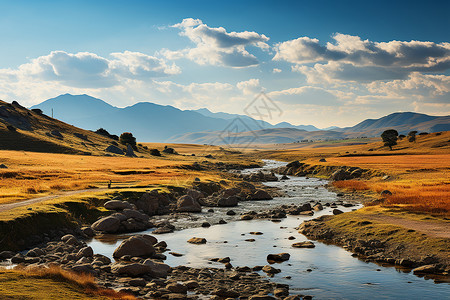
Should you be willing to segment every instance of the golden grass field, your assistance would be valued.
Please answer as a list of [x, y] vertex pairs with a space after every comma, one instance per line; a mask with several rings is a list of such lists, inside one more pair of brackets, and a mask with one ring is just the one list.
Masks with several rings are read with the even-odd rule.
[[[444, 132], [440, 134], [435, 133], [423, 136], [418, 136], [416, 142], [411, 143], [404, 139], [399, 142], [392, 152], [380, 142], [376, 142], [363, 145], [342, 146], [338, 143], [325, 148], [323, 144], [318, 148], [313, 145], [299, 149], [273, 150], [263, 150], [255, 152], [257, 156], [288, 161], [297, 160], [314, 165], [347, 166], [357, 167], [379, 171], [389, 175], [391, 179], [383, 180], [379, 177], [366, 180], [351, 180], [334, 182], [333, 186], [350, 191], [368, 192], [372, 197], [386, 189], [392, 191], [393, 195], [387, 198], [383, 205], [387, 207], [401, 207], [406, 210], [412, 211], [434, 213], [446, 215], [450, 215], [450, 132]], [[326, 158], [326, 162], [319, 162], [319, 158]]]
[[[111, 157], [45, 153], [2, 150], [0, 152], [0, 163], [7, 165], [9, 169], [0, 169], [0, 203], [9, 203], [46, 195], [63, 190], [80, 190], [92, 187], [106, 187], [110, 179], [113, 187], [127, 187], [162, 185], [175, 185], [196, 177], [205, 180], [220, 180], [220, 176], [213, 172], [202, 172], [180, 169], [179, 166], [207, 160], [213, 163], [219, 160], [234, 163], [239, 163], [240, 159], [229, 155], [218, 147], [210, 147], [195, 145], [172, 145], [181, 155], [166, 155], [162, 157], [153, 156], [145, 158]], [[165, 144], [151, 144], [152, 148], [163, 149]], [[208, 159], [203, 156], [211, 153], [215, 159]], [[190, 156], [194, 153], [198, 156]]]

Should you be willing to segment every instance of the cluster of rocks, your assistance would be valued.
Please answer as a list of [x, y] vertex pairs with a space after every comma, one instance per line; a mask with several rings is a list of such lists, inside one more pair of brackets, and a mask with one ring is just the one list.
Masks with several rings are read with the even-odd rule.
[[237, 206], [239, 201], [260, 200], [270, 200], [274, 198], [266, 191], [262, 189], [257, 189], [252, 185], [250, 189], [245, 190], [240, 188], [231, 188], [222, 190], [214, 193], [207, 197], [201, 198], [200, 197], [199, 201], [203, 206], [218, 207], [230, 207]]
[[241, 174], [237, 177], [246, 181], [253, 182], [263, 182], [278, 181], [278, 179], [274, 172], [266, 173], [260, 171], [256, 173], [246, 174]]
[[[275, 299], [279, 298], [291, 300], [298, 299], [308, 299], [312, 297], [300, 295], [289, 296], [289, 285], [273, 283], [256, 272], [262, 271], [271, 276], [281, 271], [269, 265], [252, 267], [232, 267], [228, 258], [214, 260], [225, 263], [225, 268], [193, 268], [182, 266], [172, 268], [163, 262], [167, 257], [162, 253], [169, 250], [168, 245], [163, 241], [159, 242], [154, 236], [146, 235], [135, 235], [123, 241], [113, 254], [116, 261], [112, 262], [108, 257], [98, 254], [94, 254], [93, 249], [71, 234], [63, 236], [59, 241], [51, 241], [41, 247], [31, 249], [25, 254], [6, 251], [0, 253], [0, 259], [11, 259], [11, 262], [27, 269], [55, 266], [78, 273], [92, 274], [100, 286], [122, 292], [130, 293], [143, 299], [196, 299], [200, 296], [208, 296], [212, 299], [239, 298], [258, 299]], [[269, 254], [268, 259], [279, 262], [289, 260], [289, 253]], [[196, 237], [196, 243], [205, 243], [204, 239]]]
[[[450, 275], [450, 266], [435, 256], [430, 256], [414, 257], [403, 253], [409, 253], [405, 251], [404, 246], [396, 246], [388, 245], [388, 240], [384, 241], [368, 237], [366, 239], [356, 238], [352, 236], [341, 234], [326, 226], [325, 221], [331, 216], [323, 216], [312, 220], [303, 222], [299, 227], [299, 233], [303, 234], [309, 238], [316, 240], [320, 240], [333, 243], [342, 246], [343, 248], [353, 252], [353, 256], [359, 257], [368, 261], [372, 261], [380, 263], [386, 263], [412, 269], [414, 274], [435, 274]], [[367, 226], [373, 223], [369, 221], [362, 221], [354, 226]]]
[[339, 181], [340, 180], [346, 180], [364, 177], [366, 175], [370, 173], [369, 170], [362, 169], [358, 167], [337, 166], [319, 165], [312, 165], [304, 163], [297, 161], [293, 161], [285, 166], [274, 169], [273, 171], [280, 174], [287, 175], [302, 176], [315, 175], [319, 174], [329, 176], [331, 180]]
[[264, 219], [270, 219], [274, 221], [287, 217], [287, 215], [302, 215], [313, 216], [315, 212], [323, 210], [326, 207], [334, 208], [333, 210], [333, 214], [338, 214], [343, 213], [341, 210], [337, 209], [338, 205], [346, 207], [351, 207], [355, 205], [350, 203], [345, 203], [341, 201], [337, 201], [332, 203], [326, 203], [322, 204], [321, 202], [310, 201], [312, 202], [299, 205], [292, 204], [290, 205], [282, 205], [278, 207], [272, 209], [259, 212], [252, 211], [246, 212], [241, 215], [241, 220]]

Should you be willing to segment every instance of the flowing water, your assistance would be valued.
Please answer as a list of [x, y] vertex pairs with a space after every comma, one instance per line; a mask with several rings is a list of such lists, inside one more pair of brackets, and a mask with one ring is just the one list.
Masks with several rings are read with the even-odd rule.
[[[289, 216], [278, 223], [267, 220], [235, 221], [237, 217], [232, 217], [225, 215], [229, 208], [214, 208], [215, 212], [196, 214], [194, 218], [186, 217], [175, 225], [183, 227], [192, 226], [207, 220], [213, 224], [218, 218], [228, 219], [229, 223], [222, 225], [214, 225], [209, 228], [189, 228], [158, 236], [157, 239], [166, 241], [170, 250], [184, 255], [180, 257], [175, 257], [167, 253], [166, 263], [172, 266], [185, 265], [193, 267], [224, 267], [221, 263], [210, 262], [209, 259], [217, 257], [230, 257], [232, 266], [263, 266], [267, 264], [266, 258], [268, 254], [286, 252], [291, 255], [290, 260], [274, 265], [282, 271], [274, 276], [273, 281], [290, 285], [291, 294], [304, 294], [311, 295], [318, 299], [450, 299], [450, 285], [446, 283], [438, 284], [393, 267], [385, 267], [372, 263], [367, 263], [351, 256], [351, 253], [339, 247], [314, 241], [316, 247], [312, 249], [299, 249], [290, 247], [292, 243], [309, 240], [294, 229], [305, 220], [331, 213], [332, 209], [327, 207], [322, 211], [312, 216]], [[238, 213], [251, 210], [261, 210], [285, 204], [301, 204], [312, 200], [324, 203], [337, 201], [337, 195], [325, 188], [326, 181], [314, 178], [296, 177], [292, 176], [289, 180], [265, 183], [266, 185], [280, 188], [287, 196], [268, 201], [242, 201], [237, 208], [231, 208]], [[112, 253], [126, 236], [121, 236], [112, 239], [102, 240], [94, 239], [88, 243], [96, 252], [112, 257]], [[202, 237], [208, 239], [205, 245], [195, 245], [185, 242], [192, 237]], [[266, 170], [283, 164], [279, 162], [266, 161]], [[343, 211], [349, 211], [360, 206], [350, 208], [338, 207]], [[255, 231], [263, 232], [263, 235], [250, 235]], [[243, 173], [256, 171], [254, 169], [243, 171]], [[289, 236], [294, 236], [296, 240], [289, 240]], [[255, 238], [254, 242], [244, 241]], [[151, 234], [152, 229], [145, 232]]]

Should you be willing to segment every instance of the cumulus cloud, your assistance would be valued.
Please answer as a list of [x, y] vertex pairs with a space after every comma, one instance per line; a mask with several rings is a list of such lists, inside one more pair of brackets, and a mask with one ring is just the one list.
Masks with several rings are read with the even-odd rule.
[[275, 46], [276, 53], [273, 60], [282, 60], [297, 64], [334, 61], [344, 62], [359, 66], [375, 66], [405, 68], [409, 68], [412, 70], [431, 71], [450, 68], [450, 43], [440, 43], [416, 41], [412, 41], [408, 42], [404, 41], [374, 42], [367, 40], [363, 40], [359, 37], [339, 33], [333, 36], [335, 43], [320, 44], [319, 40], [306, 37], [302, 37], [292, 40], [279, 43]]
[[450, 99], [450, 76], [442, 75], [428, 75], [415, 72], [410, 75], [408, 79], [404, 80], [395, 80], [387, 82], [374, 82], [368, 85], [369, 92], [379, 94], [383, 94], [391, 98], [411, 98], [422, 102], [439, 103], [448, 103]]
[[180, 73], [180, 69], [174, 64], [169, 65], [162, 59], [147, 55], [142, 53], [126, 51], [122, 53], [111, 53], [111, 59], [105, 58], [89, 52], [69, 53], [62, 51], [54, 51], [47, 55], [38, 57], [23, 65], [14, 70], [10, 69], [0, 69], [0, 80], [19, 81], [55, 81], [69, 87], [94, 88], [100, 88], [111, 87], [117, 85], [121, 79], [146, 80], [157, 77], [162, 77]]
[[281, 73], [282, 71], [282, 70], [278, 68], [274, 68], [272, 72], [275, 74], [277, 73]]
[[250, 79], [250, 80], [238, 82], [237, 85], [236, 85], [238, 89], [242, 91], [244, 95], [249, 95], [254, 96], [261, 92], [263, 90], [261, 86], [260, 87], [260, 83], [259, 79]]
[[267, 42], [270, 39], [264, 35], [249, 31], [237, 32], [227, 32], [225, 28], [221, 27], [210, 27], [198, 19], [186, 18], [182, 22], [171, 26], [181, 30], [180, 35], [187, 37], [197, 46], [193, 48], [188, 48], [177, 51], [164, 50], [162, 53], [169, 59], [176, 59], [184, 57], [194, 61], [199, 64], [221, 65], [232, 67], [245, 67], [257, 65], [259, 63], [257, 59], [253, 54], [249, 53], [246, 47], [251, 46], [266, 50], [270, 48]]

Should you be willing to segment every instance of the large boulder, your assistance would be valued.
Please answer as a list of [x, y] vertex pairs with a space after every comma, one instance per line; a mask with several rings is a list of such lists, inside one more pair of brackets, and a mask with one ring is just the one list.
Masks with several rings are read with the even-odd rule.
[[149, 216], [143, 213], [136, 210], [130, 209], [125, 209], [121, 212], [128, 218], [126, 219], [132, 218], [138, 221], [143, 222], [148, 222], [149, 218]]
[[257, 189], [252, 193], [248, 195], [246, 199], [249, 200], [270, 200], [274, 198], [269, 194], [269, 193], [264, 190], [260, 189]]
[[122, 155], [124, 154], [123, 150], [118, 147], [114, 145], [112, 145], [108, 146], [105, 150], [107, 152], [113, 153], [116, 154]]
[[110, 200], [104, 204], [104, 207], [109, 210], [116, 210], [131, 209], [132, 207], [130, 203], [125, 201], [117, 200]]
[[132, 263], [128, 264], [124, 263], [115, 263], [111, 265], [111, 271], [113, 274], [124, 275], [134, 277], [140, 276], [148, 274], [151, 270], [151, 268], [150, 267], [140, 263]]
[[150, 216], [162, 213], [166, 210], [170, 202], [168, 196], [163, 193], [159, 193], [156, 189], [146, 193], [142, 195], [140, 199], [136, 200], [134, 203], [139, 210], [141, 210]]
[[339, 169], [333, 173], [332, 174], [330, 179], [336, 181], [347, 180], [352, 178], [351, 174], [345, 170], [343, 169]]
[[135, 235], [123, 241], [118, 248], [114, 251], [113, 256], [115, 258], [119, 258], [125, 255], [129, 255], [133, 257], [149, 257], [153, 256], [156, 252], [153, 245], [157, 243], [157, 239], [155, 237], [148, 235]]
[[239, 198], [236, 196], [231, 196], [227, 197], [220, 197], [217, 201], [217, 206], [222, 207], [230, 207], [237, 206], [238, 204]]
[[120, 224], [121, 221], [117, 218], [113, 216], [109, 216], [101, 219], [97, 221], [92, 224], [91, 228], [97, 231], [108, 233], [115, 233], [119, 230]]
[[127, 148], [125, 156], [130, 157], [137, 157], [135, 153], [134, 152], [133, 147], [129, 144], [127, 144]]
[[177, 202], [177, 211], [182, 212], [201, 212], [201, 207], [199, 203], [192, 197], [188, 195], [183, 195], [185, 196], [180, 197]]
[[146, 259], [143, 263], [145, 265], [149, 267], [150, 267], [151, 271], [150, 272], [151, 276], [159, 278], [162, 277], [166, 278], [169, 273], [170, 273], [171, 267], [166, 264], [154, 261], [150, 259]]

